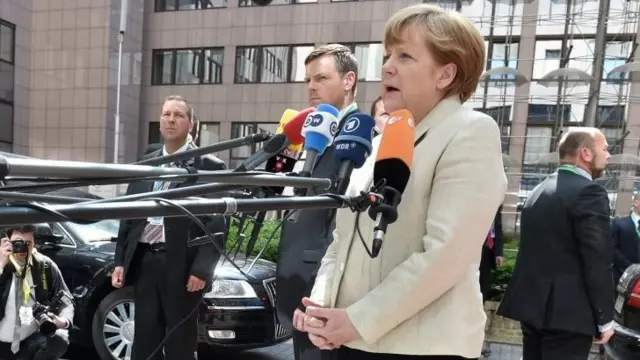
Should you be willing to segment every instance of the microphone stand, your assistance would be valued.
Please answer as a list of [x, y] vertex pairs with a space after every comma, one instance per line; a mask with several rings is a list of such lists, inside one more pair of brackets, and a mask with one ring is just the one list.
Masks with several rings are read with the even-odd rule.
[[[153, 217], [174, 217], [185, 216], [181, 209], [151, 200], [136, 202], [121, 202], [94, 204], [51, 205], [45, 206], [36, 204], [10, 205], [0, 208], [0, 226], [66, 221], [95, 221], [105, 219], [129, 219]], [[278, 210], [342, 208], [347, 207], [358, 207], [374, 205], [374, 196], [367, 196], [351, 197], [331, 195], [322, 196], [278, 198], [266, 199], [236, 199], [232, 198], [179, 200], [173, 202], [182, 207], [195, 215], [228, 214], [244, 212]]]
[[183, 161], [201, 156], [207, 154], [228, 150], [239, 147], [258, 143], [270, 140], [274, 136], [269, 133], [256, 133], [240, 138], [222, 141], [211, 145], [190, 150], [179, 152], [165, 156], [156, 157], [136, 162], [132, 164], [139, 165], [147, 165], [154, 166]]

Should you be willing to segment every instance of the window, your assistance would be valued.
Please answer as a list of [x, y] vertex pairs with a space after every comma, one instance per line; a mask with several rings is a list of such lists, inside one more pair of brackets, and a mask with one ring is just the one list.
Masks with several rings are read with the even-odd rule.
[[224, 48], [195, 48], [189, 49], [153, 50], [152, 79], [152, 85], [187, 84], [222, 84], [222, 68], [224, 52]]
[[[267, 5], [283, 5], [298, 4], [315, 3], [319, 2], [316, 0], [274, 0]], [[239, 7], [245, 7], [260, 6], [255, 4], [254, 4], [252, 0], [239, 0]]]
[[[489, 66], [490, 69], [500, 68], [502, 67], [517, 68], [518, 64], [518, 55], [519, 43], [492, 43], [492, 53]], [[511, 73], [509, 74], [493, 74], [490, 76], [490, 80], [515, 80], [516, 74]]]
[[202, 147], [211, 145], [216, 143], [220, 141], [220, 124], [216, 122], [199, 122], [199, 129], [197, 142], [198, 146]]
[[168, 11], [185, 10], [195, 10], [204, 9], [219, 8], [223, 8], [227, 7], [227, 0], [155, 0], [155, 11], [158, 12]]
[[0, 60], [9, 63], [13, 64], [15, 59], [15, 25], [2, 21], [0, 21]]
[[11, 143], [13, 142], [13, 104], [8, 104], [0, 101], [0, 129], [3, 129], [0, 132], [0, 142]]
[[12, 64], [6, 63], [0, 60], [0, 101], [4, 101], [6, 102], [13, 103], [14, 97], [14, 65]]
[[162, 137], [160, 131], [159, 122], [155, 121], [149, 123], [148, 142], [148, 144], [154, 144], [161, 143], [163, 142]]
[[571, 117], [571, 105], [562, 105], [532, 104], [528, 104], [528, 122], [535, 122], [539, 123], [543, 122], [550, 123], [554, 123], [559, 122], [560, 118], [566, 122], [570, 121]]
[[523, 164], [531, 164], [536, 162], [540, 157], [549, 153], [551, 148], [552, 140], [552, 127], [547, 127], [535, 126], [537, 127], [528, 126], [526, 132], [524, 155]]
[[356, 58], [358, 63], [358, 81], [381, 81], [382, 66], [385, 60], [383, 48], [381, 43], [352, 43], [343, 45], [350, 47]]
[[[608, 143], [609, 147], [609, 152], [612, 154], [617, 154], [621, 153], [622, 148], [622, 144], [621, 139], [623, 133], [622, 128], [599, 128], [605, 137]], [[621, 142], [618, 144], [619, 141]]]
[[562, 50], [557, 49], [559, 50], [545, 50], [545, 59], [561, 59], [562, 56], [561, 51]]
[[606, 79], [610, 82], [619, 82], [628, 78], [627, 73], [618, 71], [612, 72], [616, 67], [626, 64], [628, 59], [629, 59], [633, 48], [633, 42], [625, 41], [609, 41], [605, 47], [605, 55], [603, 65], [602, 79]]
[[[255, 123], [233, 122], [231, 128], [231, 137], [232, 139], [246, 136], [252, 134], [263, 132], [275, 133], [278, 127], [279, 123]], [[237, 168], [242, 162], [244, 160], [260, 149], [264, 143], [260, 143], [231, 149], [229, 167], [232, 169]]]
[[260, 46], [236, 47], [235, 76], [234, 83], [275, 83], [298, 82], [304, 81], [305, 71], [304, 60], [314, 49], [313, 45], [276, 45], [272, 46]]
[[104, 220], [93, 223], [87, 224], [81, 224], [69, 222], [66, 222], [65, 225], [79, 236], [83, 240], [88, 243], [103, 241], [109, 241], [113, 238], [118, 236], [118, 232], [120, 223], [118, 220]]
[[596, 126], [605, 125], [619, 125], [624, 124], [625, 120], [625, 105], [598, 105], [596, 112]]

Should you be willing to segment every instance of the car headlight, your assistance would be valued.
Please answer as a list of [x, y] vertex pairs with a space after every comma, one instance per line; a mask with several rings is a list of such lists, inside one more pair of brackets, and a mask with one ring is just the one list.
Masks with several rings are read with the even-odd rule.
[[235, 298], [257, 298], [257, 295], [251, 285], [247, 282], [243, 280], [225, 280], [217, 279], [213, 281], [211, 291], [205, 294], [205, 298], [213, 299], [218, 298], [224, 299]]

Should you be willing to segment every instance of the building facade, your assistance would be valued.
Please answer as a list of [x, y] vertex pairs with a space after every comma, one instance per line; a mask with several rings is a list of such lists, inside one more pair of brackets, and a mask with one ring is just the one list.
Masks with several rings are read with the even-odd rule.
[[[193, 105], [200, 122], [200, 145], [261, 131], [273, 131], [284, 109], [307, 107], [303, 60], [317, 45], [336, 42], [352, 47], [360, 66], [357, 99], [361, 109], [368, 109], [380, 91], [380, 75], [384, 52], [381, 45], [384, 23], [394, 12], [419, 0], [375, 0], [353, 1], [310, 0], [274, 0], [269, 6], [257, 7], [248, 0], [129, 0], [123, 44], [120, 108], [120, 162], [133, 162], [149, 143], [159, 141], [158, 123], [161, 105], [166, 95], [183, 94]], [[639, 0], [513, 0], [509, 1], [441, 0], [433, 2], [468, 16], [485, 37], [487, 72], [468, 106], [493, 116], [501, 128], [510, 189], [504, 206], [506, 230], [517, 229], [517, 206], [527, 194], [555, 165], [549, 159], [563, 130], [570, 126], [591, 125], [602, 127], [615, 153], [638, 155], [640, 136], [640, 76], [629, 72], [637, 58]], [[106, 162], [114, 161], [114, 137], [118, 72], [118, 40], [121, 12], [121, 0], [3, 0], [0, 4], [0, 122], [5, 131], [0, 132], [0, 148], [42, 158]], [[635, 169], [621, 167], [610, 170], [602, 181], [611, 192], [617, 212], [627, 212], [635, 185]], [[217, 154], [233, 167], [257, 149], [253, 146]]]

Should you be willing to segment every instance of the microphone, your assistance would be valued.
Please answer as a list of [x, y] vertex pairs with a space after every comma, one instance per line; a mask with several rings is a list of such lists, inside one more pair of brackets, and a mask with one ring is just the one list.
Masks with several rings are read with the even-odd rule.
[[309, 114], [304, 123], [302, 130], [302, 135], [304, 138], [304, 148], [306, 155], [304, 166], [299, 176], [311, 177], [310, 176], [315, 166], [319, 156], [323, 154], [327, 147], [331, 145], [338, 130], [338, 119], [339, 111], [331, 105], [326, 104], [322, 104], [317, 107], [316, 111]]
[[415, 132], [413, 116], [406, 110], [399, 110], [391, 113], [381, 138], [374, 168], [374, 184], [379, 184], [381, 180], [385, 182], [381, 192], [383, 199], [382, 203], [369, 208], [368, 215], [375, 220], [374, 235], [372, 250], [372, 257], [377, 257], [381, 249], [384, 236], [387, 230], [388, 225], [393, 223], [398, 219], [397, 206], [401, 201], [403, 193], [409, 181], [414, 153], [414, 140]]
[[375, 120], [369, 115], [364, 113], [358, 112], [349, 117], [342, 129], [334, 141], [334, 150], [333, 157], [336, 162], [340, 163], [337, 179], [336, 194], [343, 194], [346, 192], [353, 169], [361, 168], [372, 151], [372, 138], [374, 137], [375, 125]]
[[277, 134], [265, 144], [263, 148], [248, 158], [244, 160], [240, 166], [233, 171], [236, 172], [241, 172], [253, 170], [271, 158], [285, 150], [291, 144], [297, 145], [302, 144], [304, 138], [299, 135], [304, 123], [306, 116], [316, 109], [310, 108], [298, 113], [294, 110], [287, 109], [283, 114], [281, 118], [278, 130], [282, 129], [282, 133]]

